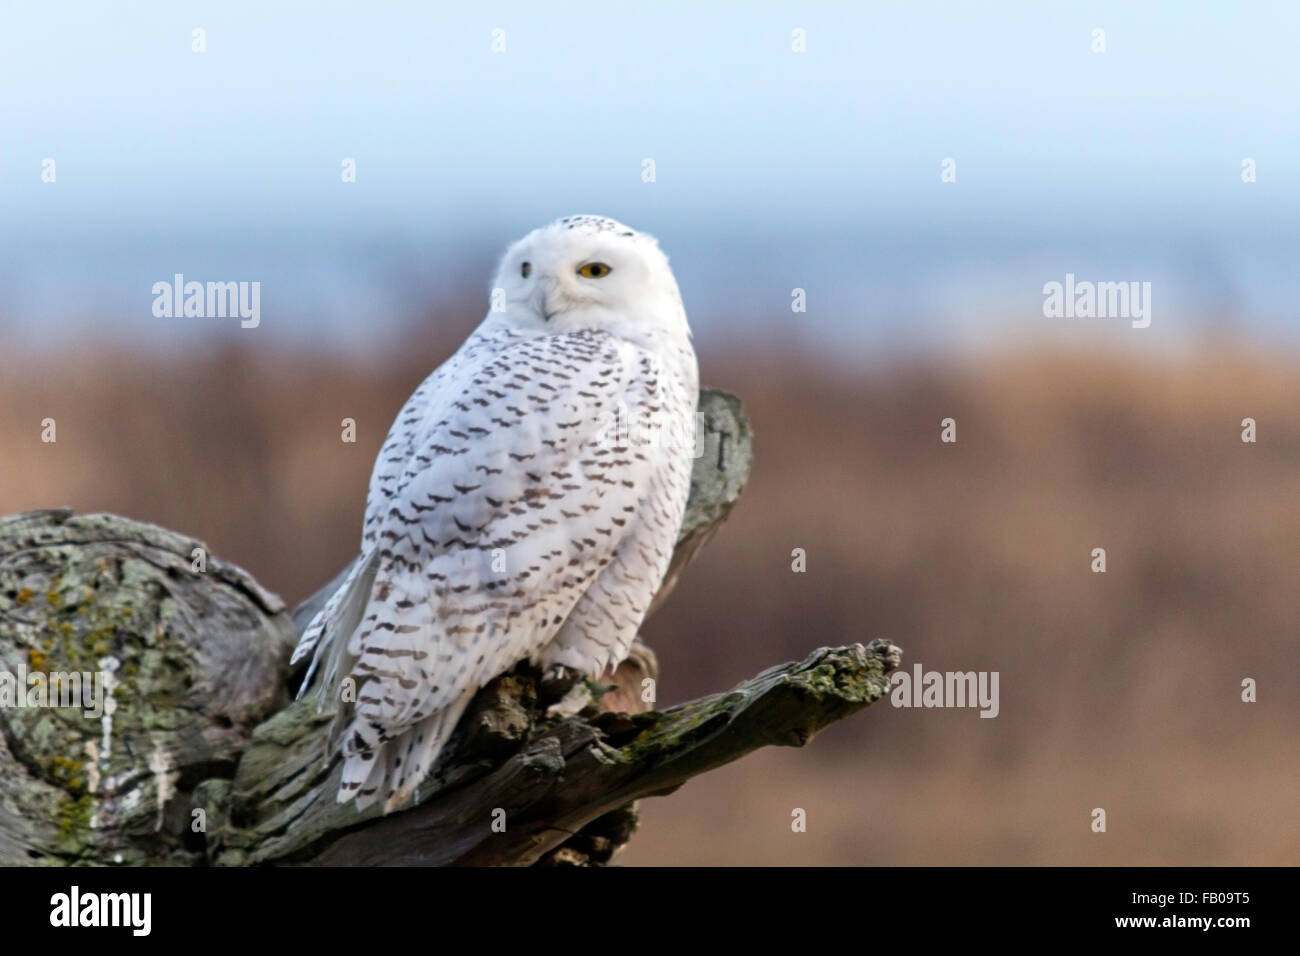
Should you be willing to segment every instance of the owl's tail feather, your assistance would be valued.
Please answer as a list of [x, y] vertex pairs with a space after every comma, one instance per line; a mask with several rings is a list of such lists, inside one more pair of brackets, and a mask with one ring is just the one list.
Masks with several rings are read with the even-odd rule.
[[348, 729], [344, 741], [344, 763], [338, 798], [340, 804], [354, 799], [357, 810], [361, 811], [382, 797], [386, 814], [407, 805], [435, 765], [474, 694], [472, 690], [465, 692], [440, 711], [421, 720], [394, 737], [387, 738], [374, 726], [358, 718]]
[[296, 696], [301, 699], [309, 687], [318, 668], [324, 662], [326, 666], [321, 684], [322, 702], [339, 673], [341, 659], [346, 652], [349, 639], [359, 623], [369, 601], [375, 578], [378, 550], [357, 560], [348, 575], [304, 629], [291, 658], [291, 664], [295, 664], [312, 652], [313, 657]]
[[376, 801], [391, 769], [392, 749], [388, 744], [380, 743], [376, 747], [345, 754], [340, 785], [337, 796], [338, 803], [355, 800], [356, 809], [360, 812]]
[[475, 695], [475, 688], [468, 688], [441, 710], [416, 724], [400, 739], [394, 741], [394, 746], [399, 747], [402, 755], [387, 783], [385, 814], [405, 805], [433, 769], [465, 710]]

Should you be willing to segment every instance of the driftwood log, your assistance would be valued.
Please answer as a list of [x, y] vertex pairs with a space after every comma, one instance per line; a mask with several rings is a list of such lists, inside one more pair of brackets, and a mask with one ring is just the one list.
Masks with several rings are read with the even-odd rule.
[[[638, 641], [620, 669], [595, 682], [518, 667], [481, 690], [412, 808], [383, 817], [377, 804], [364, 813], [335, 801], [340, 765], [323, 744], [328, 717], [313, 699], [291, 701], [300, 676], [287, 663], [302, 620], [316, 610], [328, 586], [292, 614], [246, 572], [210, 554], [201, 542], [171, 531], [108, 514], [78, 516], [58, 509], [0, 520], [0, 863], [143, 865], [377, 864], [603, 864], [635, 829], [635, 800], [670, 792], [690, 778], [764, 745], [801, 745], [823, 727], [883, 697], [900, 651], [886, 642], [815, 651], [803, 661], [770, 669], [728, 691], [661, 711], [647, 710], [657, 670], [653, 653]], [[749, 474], [752, 437], [738, 399], [707, 389], [700, 396], [706, 439], [693, 473], [691, 499], [662, 601], [691, 557], [726, 518]]]

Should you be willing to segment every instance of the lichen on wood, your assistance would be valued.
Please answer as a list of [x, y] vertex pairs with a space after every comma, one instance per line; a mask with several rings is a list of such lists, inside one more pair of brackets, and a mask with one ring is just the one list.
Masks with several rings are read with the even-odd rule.
[[74, 672], [92, 687], [76, 707], [0, 706], [0, 863], [203, 863], [204, 841], [185, 838], [188, 810], [176, 797], [209, 776], [232, 775], [256, 725], [288, 701], [282, 678], [293, 625], [282, 603], [241, 570], [209, 554], [202, 543], [167, 530], [109, 515], [77, 516], [64, 510], [36, 512], [0, 521], [0, 671], [22, 683], [24, 702]]

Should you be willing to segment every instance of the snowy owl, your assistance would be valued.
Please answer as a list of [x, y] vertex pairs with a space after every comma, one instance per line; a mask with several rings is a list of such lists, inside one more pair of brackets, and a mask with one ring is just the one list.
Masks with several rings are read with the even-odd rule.
[[668, 569], [689, 492], [698, 387], [697, 363], [678, 286], [656, 239], [601, 216], [572, 216], [533, 231], [508, 249], [493, 284], [491, 311], [459, 349], [418, 387], [397, 416], [373, 467], [362, 530], [361, 554], [344, 581], [304, 629], [292, 660], [313, 656], [303, 689], [318, 675], [321, 700], [339, 702], [330, 749], [341, 748], [344, 762], [338, 800], [364, 808], [382, 797], [386, 813], [405, 804], [431, 769], [466, 707], [480, 687], [525, 659], [542, 668], [563, 666], [594, 678], [623, 660]]

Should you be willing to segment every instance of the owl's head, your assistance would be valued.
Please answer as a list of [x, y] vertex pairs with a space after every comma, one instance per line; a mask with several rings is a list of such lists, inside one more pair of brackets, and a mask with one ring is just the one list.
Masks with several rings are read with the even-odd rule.
[[689, 334], [679, 291], [667, 260], [654, 238], [608, 218], [584, 215], [566, 217], [530, 232], [507, 250], [493, 284], [493, 309], [513, 323], [560, 331], [578, 328], [607, 327], [632, 340], [647, 334]]

